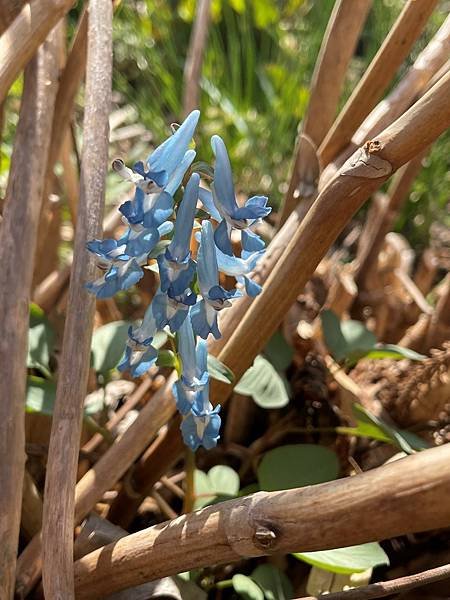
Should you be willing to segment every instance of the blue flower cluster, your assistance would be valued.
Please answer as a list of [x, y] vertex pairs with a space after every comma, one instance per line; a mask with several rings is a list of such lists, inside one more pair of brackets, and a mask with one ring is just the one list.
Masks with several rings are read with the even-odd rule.
[[[265, 196], [253, 196], [241, 207], [237, 204], [229, 158], [224, 142], [219, 136], [212, 136], [211, 143], [215, 158], [214, 175], [210, 190], [200, 186], [200, 175], [191, 168], [196, 152], [189, 148], [199, 117], [199, 111], [193, 111], [173, 134], [150, 155], [145, 166], [141, 161], [129, 169], [121, 160], [115, 160], [112, 167], [119, 175], [136, 186], [135, 197], [118, 208], [128, 229], [119, 239], [93, 240], [86, 247], [98, 257], [98, 266], [107, 272], [101, 278], [87, 284], [87, 288], [99, 298], [107, 298], [136, 284], [142, 278], [149, 259], [157, 259], [160, 285], [139, 326], [130, 328], [126, 347], [119, 369], [129, 371], [134, 378], [144, 374], [157, 360], [158, 352], [152, 343], [157, 332], [168, 328], [176, 337], [180, 379], [175, 383], [173, 391], [178, 409], [184, 418], [181, 427], [184, 442], [195, 451], [201, 444], [208, 449], [217, 445], [220, 425], [219, 406], [213, 407], [209, 399], [209, 375], [207, 369], [207, 338], [211, 334], [217, 339], [221, 336], [218, 325], [218, 312], [243, 295], [257, 296], [262, 288], [250, 277], [265, 248], [264, 242], [251, 228], [271, 212]], [[241, 255], [236, 256], [233, 250], [231, 235], [233, 229], [241, 231]], [[220, 273], [234, 277], [238, 286], [230, 291], [220, 285]], [[175, 208], [174, 194], [187, 178], [181, 201]], [[198, 253], [193, 254], [193, 232], [197, 228]], [[208, 216], [201, 221], [197, 218], [199, 202]], [[164, 248], [160, 241], [167, 240]]]

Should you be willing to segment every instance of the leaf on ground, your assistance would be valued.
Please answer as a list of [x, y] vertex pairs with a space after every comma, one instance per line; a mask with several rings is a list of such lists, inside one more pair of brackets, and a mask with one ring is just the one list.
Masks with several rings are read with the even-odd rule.
[[269, 491], [283, 490], [315, 484], [336, 479], [339, 472], [339, 463], [336, 454], [331, 450], [323, 446], [312, 444], [298, 444], [281, 446], [267, 452], [260, 462], [257, 473], [259, 483], [262, 490]]
[[233, 498], [238, 494], [240, 484], [239, 475], [232, 468], [225, 465], [216, 465], [207, 473], [200, 470], [196, 469], [194, 473], [194, 490], [195, 496], [194, 509], [202, 508], [210, 504], [214, 503], [217, 498], [223, 500]]
[[381, 565], [389, 565], [389, 558], [382, 548], [378, 543], [374, 542], [344, 548], [322, 551], [298, 553], [292, 554], [297, 558], [312, 565], [334, 573], [348, 574], [358, 572], [362, 572], [368, 569]]
[[255, 358], [253, 366], [245, 372], [241, 379], [235, 388], [235, 391], [240, 394], [251, 396], [259, 407], [268, 409], [281, 408], [285, 406], [289, 403], [289, 396], [286, 389], [286, 386], [282, 378], [269, 361], [260, 355]]

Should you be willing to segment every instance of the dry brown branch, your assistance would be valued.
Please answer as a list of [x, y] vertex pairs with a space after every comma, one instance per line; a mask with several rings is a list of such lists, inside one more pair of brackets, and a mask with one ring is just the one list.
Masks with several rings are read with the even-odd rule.
[[46, 37], [56, 24], [73, 5], [74, 0], [34, 0], [24, 5], [21, 11], [0, 38], [0, 103], [4, 100], [11, 85], [21, 71], [27, 64], [37, 49], [44, 41]]
[[26, 0], [0, 0], [0, 35], [8, 28], [11, 23], [15, 18], [22, 8], [22, 7]]
[[[181, 419], [176, 415], [168, 426], [166, 431], [158, 436], [141, 458], [133, 470], [129, 486], [123, 486], [119, 494], [112, 504], [108, 516], [111, 521], [125, 528], [129, 526], [143, 501], [151, 492], [153, 487], [179, 458], [183, 452], [183, 444], [180, 437], [179, 430]], [[170, 388], [165, 388], [162, 393], [168, 397], [171, 393]]]
[[50, 597], [73, 598], [73, 533], [74, 497], [83, 405], [86, 392], [93, 318], [95, 309], [95, 300], [85, 289], [85, 282], [95, 275], [95, 259], [86, 255], [85, 247], [88, 240], [98, 236], [103, 212], [105, 181], [108, 156], [108, 138], [112, 67], [112, 8], [110, 0], [91, 0], [89, 8], [87, 73], [83, 149], [81, 169], [80, 202], [68, 304], [49, 451], [44, 502], [43, 529], [43, 581], [45, 593]]
[[[116, 426], [125, 416], [129, 411], [136, 407], [136, 406], [144, 397], [151, 387], [153, 381], [147, 376], [140, 385], [139, 388], [132, 393], [123, 404], [113, 415], [105, 425], [105, 429], [109, 431], [113, 430]], [[85, 454], [91, 453], [104, 441], [104, 437], [100, 433], [96, 433], [89, 441], [84, 444], [82, 449]]]
[[[447, 74], [424, 96], [410, 109], [371, 143], [358, 151], [342, 168], [339, 173], [321, 193], [292, 238], [265, 284], [262, 292], [252, 304], [252, 309], [247, 312], [219, 355], [220, 360], [230, 367], [238, 379], [252, 363], [254, 358], [275, 330], [283, 317], [345, 224], [373, 191], [379, 187], [393, 172], [423, 150], [450, 125], [450, 107], [447, 100], [450, 89], [450, 74]], [[217, 402], [228, 393], [225, 386], [221, 386]], [[341, 209], [335, 211], [337, 203]]]
[[200, 92], [200, 84], [202, 65], [208, 34], [210, 15], [210, 8], [211, 0], [197, 0], [197, 4], [194, 25], [192, 31], [186, 60], [184, 70], [184, 79], [183, 110], [185, 116], [195, 109], [199, 108]]
[[358, 128], [351, 139], [351, 143], [327, 167], [322, 174], [319, 189], [334, 175], [337, 170], [354, 151], [367, 140], [372, 138], [389, 125], [405, 111], [417, 97], [421, 95], [435, 83], [437, 79], [443, 76], [448, 70], [448, 57], [450, 50], [450, 15], [432, 39], [419, 55], [412, 66], [398, 84], [372, 111]]
[[163, 576], [205, 566], [238, 560], [242, 557], [251, 557], [296, 551], [311, 551], [355, 544], [391, 537], [408, 532], [424, 530], [447, 525], [450, 517], [450, 507], [441, 501], [442, 495], [450, 492], [450, 445], [422, 452], [360, 475], [310, 487], [277, 492], [261, 492], [242, 498], [218, 504], [123, 538], [118, 542], [99, 549], [76, 562], [75, 571], [77, 598], [100, 598], [115, 591]]
[[0, 329], [1, 333], [0, 348], [0, 448], [2, 459], [0, 466], [0, 485], [2, 500], [2, 518], [0, 522], [0, 587], [4, 598], [12, 598], [19, 528], [25, 453], [24, 426], [25, 370], [29, 313], [30, 289], [32, 276], [44, 171], [49, 141], [49, 131], [52, 115], [58, 75], [58, 50], [55, 38], [51, 35], [26, 70], [24, 90], [15, 140], [2, 223], [2, 237], [0, 245], [0, 259], [2, 266], [0, 277]]
[[418, 265], [414, 274], [414, 281], [417, 287], [421, 292], [422, 294], [426, 295], [432, 287], [434, 279], [435, 279], [438, 267], [438, 261], [434, 251], [429, 248], [425, 249], [420, 258]]
[[450, 565], [444, 565], [419, 573], [399, 578], [389, 581], [379, 582], [353, 589], [335, 593], [323, 594], [317, 597], [303, 597], [296, 600], [368, 600], [390, 596], [393, 594], [404, 592], [436, 582], [450, 578]]
[[[54, 271], [47, 276], [36, 288], [32, 300], [36, 303], [47, 313], [59, 302], [66, 291], [69, 282], [72, 258], [67, 261], [68, 264], [60, 270]], [[112, 236], [117, 228], [121, 223], [120, 213], [114, 208], [105, 218], [103, 224], [104, 237]]]
[[25, 469], [23, 487], [21, 522], [21, 531], [29, 541], [30, 539], [39, 532], [42, 526], [42, 500], [34, 481], [27, 469]]
[[365, 239], [365, 243], [360, 245], [356, 258], [357, 266], [354, 275], [356, 283], [360, 289], [367, 289], [372, 270], [377, 261], [380, 252], [386, 235], [393, 227], [402, 205], [407, 198], [413, 183], [422, 167], [422, 163], [425, 153], [421, 153], [396, 173], [388, 191], [388, 201], [382, 209], [379, 221], [369, 236]]
[[302, 130], [297, 142], [293, 160], [293, 167], [289, 187], [284, 200], [279, 223], [283, 224], [293, 210], [300, 197], [307, 197], [314, 194], [320, 172], [320, 168], [316, 154], [318, 148], [332, 124], [336, 114], [340, 94], [349, 62], [354, 52], [357, 40], [373, 0], [365, 0], [356, 3], [351, 0], [338, 0], [335, 4], [325, 33], [312, 77], [309, 106], [302, 125]]
[[[45, 180], [43, 200], [43, 209], [41, 215], [37, 251], [37, 269], [41, 262], [42, 256], [46, 251], [46, 243], [48, 224], [46, 217], [46, 205], [54, 184], [54, 166], [60, 157], [63, 161], [63, 165], [69, 206], [75, 224], [76, 214], [76, 205], [79, 193], [78, 174], [74, 174], [71, 162], [71, 152], [72, 148], [71, 133], [69, 125], [76, 95], [86, 67], [87, 39], [87, 12], [85, 8], [82, 13], [66, 63], [61, 77], [56, 100], [52, 126], [52, 133], [49, 154], [49, 158], [45, 175]], [[35, 273], [34, 283], [40, 283], [49, 273], [40, 270]]]
[[422, 31], [437, 2], [436, 0], [408, 0], [385, 40], [358, 84], [322, 143], [319, 153], [323, 164], [328, 164], [350, 141], [353, 134], [376, 104], [391, 81], [397, 70], [409, 53], [414, 43]]

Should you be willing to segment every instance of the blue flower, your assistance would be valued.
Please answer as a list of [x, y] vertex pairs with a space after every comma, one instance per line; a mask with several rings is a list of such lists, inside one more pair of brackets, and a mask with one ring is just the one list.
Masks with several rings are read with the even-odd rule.
[[203, 340], [199, 340], [196, 345], [195, 338], [190, 318], [186, 318], [183, 323], [179, 331], [178, 338], [178, 349], [182, 367], [182, 371], [181, 378], [173, 385], [173, 391], [178, 409], [182, 415], [186, 415], [194, 406], [199, 405], [203, 406], [203, 398], [201, 395], [205, 387], [209, 380], [209, 375], [207, 371], [207, 343]]
[[133, 377], [138, 377], [145, 373], [156, 361], [158, 354], [158, 350], [151, 345], [154, 337], [157, 331], [157, 326], [153, 311], [152, 304], [147, 309], [142, 322], [140, 326], [134, 329], [131, 326], [128, 331], [128, 337], [127, 344], [124, 355], [118, 367], [119, 371], [129, 370]]
[[262, 287], [254, 281], [248, 276], [255, 268], [258, 262], [264, 254], [264, 250], [252, 252], [242, 251], [242, 257], [230, 256], [222, 252], [220, 249], [216, 248], [216, 252], [219, 271], [230, 276], [235, 277], [237, 281], [245, 287], [245, 291], [249, 296], [254, 297], [261, 292]]
[[114, 263], [105, 275], [94, 281], [86, 283], [86, 288], [91, 292], [95, 294], [98, 298], [102, 299], [111, 297], [121, 290], [125, 290], [133, 286], [143, 277], [144, 273], [142, 269], [138, 264], [134, 258], [120, 263]]
[[219, 285], [219, 275], [213, 229], [210, 221], [203, 221], [202, 226], [200, 244], [197, 259], [197, 265], [198, 283], [203, 300], [196, 304], [191, 311], [191, 317], [193, 328], [195, 333], [205, 340], [211, 332], [216, 339], [220, 338], [220, 333], [217, 322], [217, 312], [227, 307], [232, 306], [230, 300], [240, 297], [243, 294], [237, 290], [228, 291]]
[[208, 386], [201, 392], [204, 403], [201, 411], [198, 407], [194, 407], [188, 415], [184, 418], [180, 428], [181, 430], [184, 442], [195, 452], [201, 445], [207, 449], [215, 447], [219, 438], [221, 419], [219, 415], [220, 405], [213, 408], [210, 402], [205, 399], [208, 397]]
[[118, 240], [111, 239], [99, 240], [95, 239], [87, 243], [86, 246], [89, 251], [97, 255], [99, 265], [103, 266], [107, 266], [116, 261], [126, 261], [131, 259], [126, 250], [126, 246], [128, 238], [128, 232]]
[[113, 170], [123, 179], [133, 184], [144, 193], [148, 194], [160, 191], [167, 182], [167, 174], [165, 171], [157, 172], [145, 171], [143, 163], [141, 162], [136, 163], [133, 168], [127, 167], [122, 159], [115, 159], [112, 164]]
[[153, 152], [147, 159], [147, 164], [151, 172], [165, 171], [167, 174], [167, 181], [169, 181], [185, 157], [194, 134], [200, 114], [199, 110], [194, 110], [189, 114], [185, 120], [175, 132], [157, 148]]
[[170, 290], [167, 294], [160, 291], [157, 292], [152, 301], [152, 304], [158, 329], [163, 329], [168, 324], [172, 332], [178, 331], [182, 325], [188, 314], [189, 307], [194, 305], [196, 301], [197, 295], [189, 291], [178, 296], [172, 296]]
[[271, 208], [266, 206], [268, 198], [264, 196], [256, 196], [249, 198], [243, 207], [239, 207], [236, 200], [233, 183], [231, 167], [224, 141], [216, 135], [211, 138], [211, 143], [216, 159], [214, 179], [212, 186], [212, 191], [214, 203], [219, 213], [223, 218], [216, 230], [214, 236], [217, 245], [224, 253], [232, 255], [230, 235], [233, 228], [243, 230], [249, 227], [260, 219], [267, 216], [271, 212]]
[[161, 282], [161, 291], [166, 292], [170, 289], [172, 295], [178, 295], [183, 294], [190, 284], [195, 274], [195, 263], [191, 258], [190, 243], [193, 227], [198, 197], [198, 191], [200, 178], [198, 174], [194, 172], [188, 182], [181, 202], [178, 208], [173, 238], [163, 254], [158, 257], [158, 263]]

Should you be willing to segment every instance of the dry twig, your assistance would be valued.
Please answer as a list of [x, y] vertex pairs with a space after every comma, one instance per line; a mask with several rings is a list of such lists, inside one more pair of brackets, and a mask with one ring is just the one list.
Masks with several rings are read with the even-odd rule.
[[189, 114], [192, 110], [199, 108], [200, 92], [200, 85], [201, 73], [204, 55], [208, 34], [210, 15], [210, 8], [211, 0], [197, 0], [196, 14], [184, 69], [184, 82], [183, 111], [185, 116]]
[[24, 90], [15, 140], [2, 223], [2, 236], [0, 246], [0, 303], [2, 308], [0, 312], [0, 398], [0, 450], [2, 458], [0, 466], [0, 485], [2, 500], [2, 518], [0, 522], [0, 587], [4, 598], [12, 598], [18, 539], [25, 454], [24, 423], [24, 410], [26, 370], [26, 359], [30, 293], [45, 166], [49, 141], [49, 133], [57, 84], [59, 51], [52, 34], [26, 69]]
[[112, 68], [112, 8], [110, 0], [91, 0], [89, 13], [87, 74], [83, 150], [81, 170], [81, 196], [69, 295], [69, 309], [67, 313], [49, 451], [44, 502], [43, 531], [44, 549], [43, 576], [44, 589], [48, 597], [73, 598], [73, 532], [74, 496], [83, 404], [86, 392], [93, 318], [96, 300], [86, 292], [85, 283], [95, 273], [95, 259], [86, 255], [85, 246], [87, 241], [97, 236], [100, 229], [103, 210], [105, 182], [108, 154], [108, 137]]
[[294, 154], [290, 184], [284, 200], [279, 222], [281, 226], [293, 210], [300, 197], [308, 197], [314, 193], [320, 172], [320, 168], [316, 154], [317, 149], [323, 140], [335, 117], [341, 91], [348, 65], [353, 54], [361, 30], [373, 0], [365, 0], [356, 3], [351, 0], [338, 0], [333, 8], [318, 57], [312, 79], [309, 104]]
[[[309, 551], [338, 547], [391, 537], [413, 530], [418, 531], [447, 525], [450, 517], [450, 506], [442, 501], [442, 495], [450, 492], [450, 445], [422, 452], [360, 475], [310, 487], [276, 492], [261, 492], [242, 498], [218, 504], [136, 533], [95, 551], [75, 563], [77, 599], [100, 598], [115, 591], [167, 575], [205, 566], [238, 560], [243, 557], [253, 557], [282, 552]], [[371, 519], [364, 518], [368, 514], [372, 515]]]
[[325, 138], [320, 149], [320, 157], [324, 164], [328, 164], [350, 141], [353, 134], [358, 127], [376, 104], [391, 81], [397, 70], [409, 53], [414, 43], [422, 31], [438, 0], [408, 0], [399, 16], [385, 40]]

